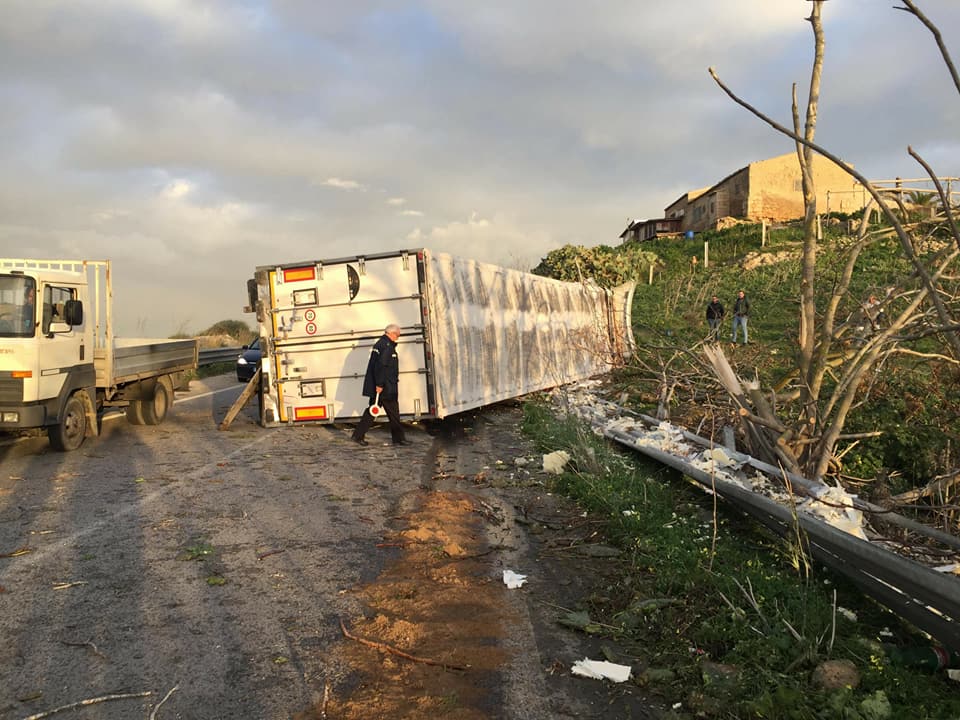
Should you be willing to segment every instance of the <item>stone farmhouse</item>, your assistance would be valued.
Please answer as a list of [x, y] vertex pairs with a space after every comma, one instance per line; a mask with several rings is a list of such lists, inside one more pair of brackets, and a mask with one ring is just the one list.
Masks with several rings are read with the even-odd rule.
[[[755, 162], [737, 170], [710, 187], [687, 192], [664, 209], [664, 218], [631, 221], [620, 236], [623, 242], [650, 240], [654, 237], [716, 229], [727, 218], [755, 222], [779, 222], [801, 218], [804, 214], [800, 166], [795, 152]], [[853, 178], [828, 160], [814, 154], [813, 171], [819, 211], [852, 213], [863, 208], [869, 197]]]

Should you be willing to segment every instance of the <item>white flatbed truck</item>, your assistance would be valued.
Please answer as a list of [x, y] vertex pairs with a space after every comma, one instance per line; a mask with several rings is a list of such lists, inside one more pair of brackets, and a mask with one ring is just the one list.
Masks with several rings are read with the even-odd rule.
[[51, 445], [57, 450], [75, 450], [87, 437], [98, 435], [101, 415], [107, 408], [124, 408], [130, 423], [151, 425], [161, 423], [173, 401], [175, 389], [185, 387], [187, 372], [198, 367], [198, 342], [194, 339], [116, 339], [113, 334], [111, 265], [109, 261], [77, 260], [0, 259], [0, 433], [26, 435], [47, 431]]

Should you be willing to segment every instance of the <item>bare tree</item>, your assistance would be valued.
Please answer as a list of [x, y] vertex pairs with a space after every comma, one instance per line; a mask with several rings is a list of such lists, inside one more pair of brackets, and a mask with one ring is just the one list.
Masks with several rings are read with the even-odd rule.
[[[805, 116], [802, 128], [795, 83], [793, 87], [793, 129], [785, 127], [740, 98], [723, 83], [713, 68], [708, 69], [715, 82], [730, 98], [782, 134], [795, 140], [801, 172], [805, 211], [801, 274], [797, 365], [799, 386], [798, 405], [788, 408], [790, 420], [781, 419], [765, 395], [753, 386], [744, 391], [720, 351], [711, 349], [707, 356], [749, 426], [746, 436], [753, 450], [776, 459], [791, 471], [818, 479], [827, 474], [835, 461], [838, 442], [852, 437], [842, 431], [851, 411], [857, 404], [865, 381], [877, 363], [892, 353], [914, 352], [902, 344], [919, 333], [943, 338], [943, 351], [928, 355], [933, 360], [956, 363], [960, 360], [960, 333], [956, 297], [941, 282], [956, 266], [960, 250], [960, 238], [949, 197], [930, 167], [910, 147], [907, 152], [923, 166], [940, 195], [943, 222], [957, 247], [937, 253], [918, 252], [917, 244], [924, 239], [924, 223], [910, 222], [906, 213], [897, 213], [897, 199], [872, 184], [838, 156], [816, 144], [815, 137], [825, 43], [822, 18], [823, 0], [813, 0], [810, 17], [814, 40], [814, 58]], [[817, 208], [813, 172], [813, 153], [823, 156], [853, 176], [872, 197], [871, 207], [866, 208], [858, 236], [847, 249], [841, 274], [833, 279], [828, 292], [818, 293], [817, 259], [818, 249]], [[890, 323], [851, 343], [848, 326], [837, 316], [847, 297], [858, 260], [865, 247], [889, 234], [895, 235], [914, 272], [900, 286], [890, 289], [882, 302]], [[918, 18], [933, 34], [959, 91], [956, 71], [936, 27], [923, 15], [912, 0], [904, 0], [904, 10]], [[882, 214], [890, 229], [870, 231], [868, 220], [874, 208]]]

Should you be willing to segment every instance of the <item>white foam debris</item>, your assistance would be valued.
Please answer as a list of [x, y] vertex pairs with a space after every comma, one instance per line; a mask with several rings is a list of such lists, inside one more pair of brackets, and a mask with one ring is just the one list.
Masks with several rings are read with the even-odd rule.
[[805, 499], [797, 504], [797, 508], [808, 513], [816, 516], [840, 530], [865, 540], [867, 539], [863, 529], [863, 513], [853, 507], [853, 500], [857, 497], [846, 492], [843, 488], [824, 485], [819, 485], [812, 490], [815, 497]]
[[608, 679], [618, 683], [627, 681], [631, 673], [631, 667], [604, 661], [591, 660], [585, 657], [584, 659], [576, 662], [571, 668], [572, 674], [594, 679]]
[[605, 430], [617, 432], [629, 433], [638, 427], [638, 423], [633, 419], [628, 417], [619, 417], [608, 422], [604, 427]]
[[[853, 501], [856, 497], [837, 487], [820, 485], [815, 492], [816, 497], [798, 501], [795, 497], [758, 470], [748, 476], [743, 470], [745, 463], [735, 458], [725, 448], [715, 447], [703, 450], [700, 445], [686, 439], [683, 429], [662, 420], [655, 428], [637, 419], [619, 414], [621, 409], [607, 400], [599, 398], [594, 390], [602, 384], [598, 381], [587, 381], [562, 390], [563, 404], [567, 413], [588, 422], [597, 433], [615, 437], [622, 442], [634, 445], [637, 449], [651, 448], [677, 457], [719, 482], [735, 483], [747, 490], [767, 497], [783, 505], [795, 505], [799, 509], [847, 533], [866, 540], [863, 528], [863, 513], [854, 508]], [[701, 484], [701, 488], [708, 492], [712, 491]], [[946, 572], [960, 572], [960, 570], [942, 570]]]
[[520, 574], [506, 568], [503, 572], [503, 581], [508, 589], [517, 589], [527, 582], [527, 576]]
[[723, 467], [732, 467], [739, 468], [742, 464], [731, 458], [725, 449], [721, 447], [714, 447], [704, 451], [702, 455], [704, 459], [712, 461], [715, 465]]
[[853, 611], [841, 606], [837, 606], [837, 612], [844, 617], [852, 622], [856, 622], [858, 618], [856, 613]]
[[570, 454], [563, 450], [559, 450], [543, 456], [543, 470], [549, 473], [558, 475], [562, 473], [566, 465], [570, 460]]

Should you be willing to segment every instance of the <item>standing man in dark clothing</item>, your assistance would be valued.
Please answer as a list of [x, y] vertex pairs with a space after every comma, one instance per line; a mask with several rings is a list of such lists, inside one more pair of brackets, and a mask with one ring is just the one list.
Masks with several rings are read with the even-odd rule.
[[748, 335], [747, 323], [750, 307], [750, 302], [746, 297], [744, 291], [740, 290], [734, 304], [733, 311], [732, 334], [732, 342], [736, 345], [738, 333], [738, 327], [742, 328], [743, 332], [743, 344], [749, 344]]
[[709, 328], [709, 339], [713, 341], [717, 341], [721, 322], [725, 315], [725, 310], [717, 295], [713, 295], [711, 301], [706, 307], [706, 318]]
[[[363, 395], [369, 398], [369, 406], [373, 406], [379, 393], [379, 403], [388, 416], [393, 445], [408, 445], [400, 419], [399, 408], [399, 363], [396, 348], [401, 332], [399, 325], [391, 324], [384, 329], [384, 335], [373, 345], [364, 380]], [[368, 407], [354, 431], [352, 436], [353, 442], [366, 447], [369, 443], [363, 438], [375, 420]]]

